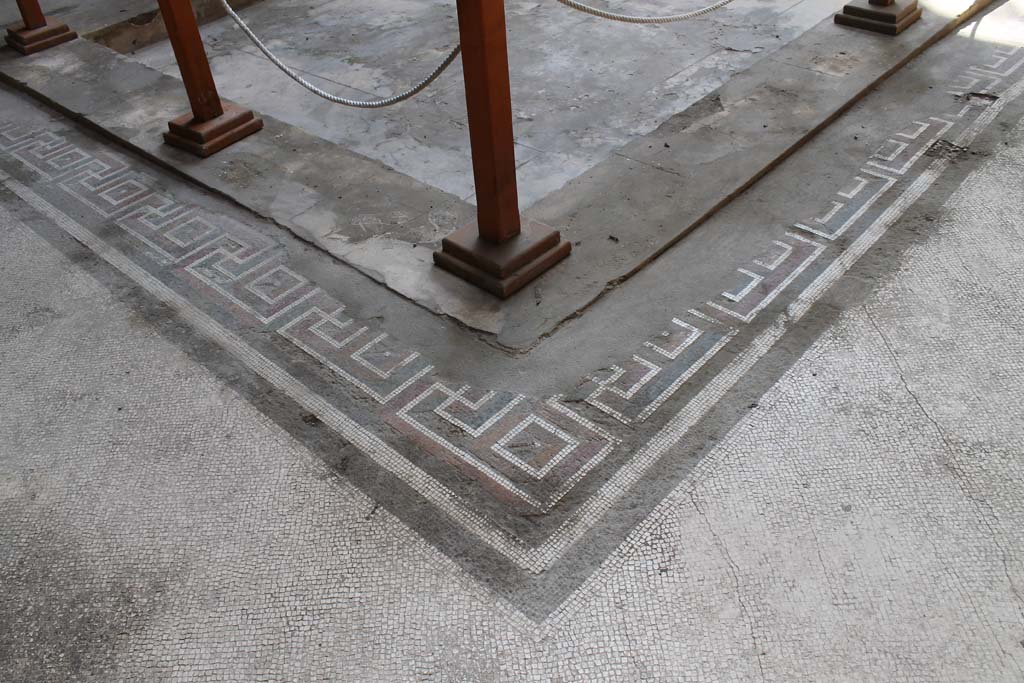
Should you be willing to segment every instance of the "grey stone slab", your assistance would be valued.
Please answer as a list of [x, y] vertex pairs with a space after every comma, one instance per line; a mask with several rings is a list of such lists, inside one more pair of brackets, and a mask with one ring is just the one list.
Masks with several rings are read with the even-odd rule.
[[[128, 13], [123, 14], [120, 20], [83, 33], [84, 37], [122, 53], [131, 53], [147, 46], [167, 40], [167, 32], [160, 10], [152, 3], [147, 3], [142, 12], [133, 16]], [[200, 26], [227, 15], [219, 0], [191, 0], [191, 6]], [[241, 10], [263, 0], [233, 0], [231, 4], [235, 10]]]
[[[40, 3], [45, 14], [55, 16], [66, 23], [81, 36], [112, 48], [123, 54], [166, 39], [166, 31], [155, 0], [66, 0], [60, 4], [44, 2]], [[225, 16], [220, 0], [190, 0], [200, 24]], [[21, 20], [15, 3], [11, 2], [0, 6], [0, 26], [20, 24]], [[232, 0], [232, 6], [237, 9], [244, 8], [262, 0]]]
[[[851, 105], [872, 86], [959, 24], [962, 18], [987, 3], [980, 3], [952, 18], [931, 12], [910, 31], [894, 39], [843, 27], [826, 20], [763, 62], [733, 78], [715, 93], [723, 108], [722, 114], [693, 125], [681, 126], [670, 120], [646, 139], [624, 147], [620, 152], [624, 155], [683, 174], [692, 172], [693, 165], [714, 162], [726, 167], [719, 159], [741, 154], [740, 163], [733, 161], [732, 168], [744, 162], [751, 168], [761, 169], [773, 158], [779, 158]], [[710, 135], [720, 137], [714, 144], [704, 144]]]
[[[211, 67], [225, 97], [248, 104], [289, 124], [385, 164], [432, 186], [459, 197], [467, 197], [473, 193], [472, 175], [465, 172], [472, 166], [462, 89], [453, 90], [449, 96], [455, 113], [450, 115], [424, 107], [415, 107], [404, 104], [380, 110], [362, 110], [341, 106], [311, 95], [289, 79], [281, 79], [262, 55], [257, 56], [245, 51], [224, 49], [222, 42], [211, 54]], [[304, 74], [305, 78], [329, 92], [357, 100], [372, 99], [381, 92], [368, 93], [312, 74]], [[520, 155], [524, 161], [535, 155], [535, 151], [523, 149]], [[445, 75], [445, 82], [451, 81], [455, 76]]]
[[[176, 164], [189, 164], [189, 174], [203, 184], [223, 192], [260, 213], [283, 223], [325, 201], [339, 200], [350, 217], [386, 215], [401, 209], [416, 215], [430, 211], [434, 207], [459, 207], [462, 200], [425, 186], [374, 161], [358, 155], [264, 115], [265, 129], [218, 154], [210, 164], [206, 160], [184, 159], [180, 153], [169, 150], [157, 137], [147, 132], [131, 141], [152, 154]], [[271, 162], [282, 154], [284, 149], [289, 157], [282, 165]]]
[[121, 103], [125, 98], [162, 80], [162, 75], [142, 65], [120, 57], [106, 48], [81, 38], [27, 57], [10, 50], [0, 50], [0, 64], [5, 78], [14, 85], [33, 91], [38, 95], [77, 115], [86, 115]]
[[[40, 4], [45, 14], [56, 16], [67, 23], [74, 30], [84, 35], [115, 23], [152, 11], [156, 3], [149, 0], [64, 0], [60, 2], [50, 2], [42, 0]], [[0, 4], [0, 25], [10, 25], [22, 21], [15, 2]]]
[[[307, 73], [369, 93], [387, 96], [420, 78], [458, 40], [454, 6], [441, 0], [413, 3], [404, 2], [365, 4], [355, 4], [336, 0], [305, 2], [298, 0], [281, 0], [254, 5], [241, 14], [272, 50], [288, 63]], [[206, 40], [234, 51], [244, 50], [256, 55], [255, 48], [230, 20], [221, 20], [204, 27], [203, 34]], [[267, 77], [273, 77], [274, 67], [266, 63]]]
[[[610, 155], [617, 148], [657, 127], [664, 119], [690, 105], [728, 77], [808, 28], [786, 16], [787, 2], [737, 4], [703, 19], [664, 27], [629, 26], [600, 20], [548, 1], [508, 3], [507, 12], [514, 113], [523, 206], [529, 206]], [[239, 59], [228, 96], [392, 166], [402, 172], [464, 198], [473, 193], [460, 62], [412, 101], [378, 112], [351, 111], [314, 100], [268, 64], [230, 21], [220, 21], [203, 28], [217, 71], [219, 57], [249, 54], [258, 58], [250, 62]], [[290, 0], [259, 5], [241, 14], [285, 61], [319, 85], [344, 94], [349, 87], [365, 96], [390, 94], [421, 77], [455, 39], [455, 16], [445, 3], [380, 3], [371, 9], [335, 0], [313, 4]], [[165, 47], [155, 46], [137, 54], [146, 64], [171, 72], [174, 68]], [[680, 73], [704, 61], [722, 76], [718, 81], [678, 78]], [[667, 13], [679, 6], [675, 0], [645, 3], [645, 11]], [[831, 9], [824, 0], [815, 0], [819, 19], [828, 15]], [[553, 155], [546, 160], [529, 163], [539, 152]], [[241, 82], [260, 81], [255, 88]]]

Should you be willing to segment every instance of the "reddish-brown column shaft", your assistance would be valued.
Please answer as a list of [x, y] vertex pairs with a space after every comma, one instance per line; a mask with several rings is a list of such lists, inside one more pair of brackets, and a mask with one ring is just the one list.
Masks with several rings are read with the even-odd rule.
[[222, 115], [223, 110], [204, 48], [202, 43], [198, 25], [190, 0], [159, 0], [159, 5], [190, 103], [194, 117], [202, 123]]
[[490, 242], [504, 242], [520, 233], [520, 220], [516, 179], [505, 17], [503, 0], [457, 0], [457, 6], [462, 52], [480, 236]]
[[46, 25], [46, 20], [39, 5], [38, 0], [17, 0], [17, 4], [21, 14], [26, 29], [35, 29], [40, 28]]

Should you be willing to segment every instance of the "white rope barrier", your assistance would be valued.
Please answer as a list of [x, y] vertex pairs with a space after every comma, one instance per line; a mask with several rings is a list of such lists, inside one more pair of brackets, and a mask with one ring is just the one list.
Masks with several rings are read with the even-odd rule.
[[574, 0], [556, 0], [561, 4], [576, 10], [605, 19], [619, 22], [635, 24], [664, 24], [693, 19], [711, 13], [729, 4], [734, 0], [721, 0], [711, 5], [685, 13], [665, 16], [640, 16], [620, 14], [593, 7]]
[[373, 100], [356, 100], [342, 97], [324, 90], [311, 83], [285, 64], [271, 52], [230, 6], [226, 0], [220, 0], [226, 12], [252, 42], [274, 65], [299, 84], [314, 94], [326, 100], [349, 107], [372, 109], [393, 105], [413, 97], [431, 84], [448, 68], [460, 53], [461, 45], [456, 45], [439, 65], [425, 78], [408, 90], [390, 97]]
[[[231, 7], [226, 0], [220, 0], [225, 11], [251, 41], [271, 62], [292, 79], [312, 93], [331, 102], [355, 108], [372, 109], [393, 105], [413, 97], [434, 82], [452, 63], [460, 53], [462, 45], [456, 45], [443, 60], [428, 76], [406, 91], [389, 97], [372, 100], [356, 100], [339, 96], [322, 89], [307, 80], [285, 64], [272, 52]], [[734, 0], [719, 0], [713, 4], [696, 10], [680, 14], [661, 16], [644, 16], [620, 14], [593, 7], [574, 0], [556, 0], [562, 5], [603, 19], [632, 24], [664, 24], [693, 19], [710, 13], [730, 4]]]

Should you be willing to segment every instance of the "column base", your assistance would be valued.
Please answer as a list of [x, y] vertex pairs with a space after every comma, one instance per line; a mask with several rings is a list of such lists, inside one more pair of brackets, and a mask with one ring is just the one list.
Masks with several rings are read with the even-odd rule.
[[904, 3], [877, 4], [864, 0], [855, 0], [843, 7], [843, 12], [835, 15], [835, 23], [890, 35], [897, 35], [919, 19], [923, 13], [916, 0]]
[[23, 54], [28, 55], [36, 53], [54, 46], [77, 38], [77, 33], [69, 29], [67, 25], [51, 17], [45, 17], [47, 23], [43, 26], [38, 28], [7, 29], [6, 43], [14, 49]]
[[239, 140], [262, 129], [264, 121], [255, 117], [252, 111], [228, 102], [222, 102], [223, 114], [213, 119], [203, 122], [198, 122], [191, 113], [182, 115], [168, 123], [169, 131], [164, 133], [164, 139], [167, 144], [183, 149], [203, 158], [210, 156]]
[[453, 274], [503, 299], [507, 298], [524, 287], [571, 253], [571, 243], [562, 239], [559, 232], [537, 221], [525, 221], [520, 235], [506, 242], [497, 244], [480, 239], [476, 221], [455, 231], [442, 241], [442, 249], [433, 253], [435, 264]]

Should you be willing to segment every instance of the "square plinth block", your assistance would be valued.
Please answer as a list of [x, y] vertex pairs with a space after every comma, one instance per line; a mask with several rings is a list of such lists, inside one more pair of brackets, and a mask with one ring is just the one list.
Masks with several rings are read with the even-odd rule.
[[185, 114], [168, 123], [169, 131], [163, 134], [166, 143], [205, 158], [221, 150], [239, 140], [262, 129], [263, 121], [255, 116], [252, 111], [228, 102], [222, 102], [223, 115], [199, 123], [192, 114]]
[[893, 3], [886, 5], [872, 3], [867, 0], [855, 0], [843, 7], [843, 12], [835, 15], [835, 23], [890, 35], [897, 35], [919, 19], [922, 13], [917, 1]]
[[552, 228], [536, 221], [525, 221], [519, 235], [503, 243], [491, 243], [479, 237], [478, 228], [475, 222], [460, 228], [442, 241], [442, 250], [433, 253], [435, 264], [461, 278], [470, 282], [503, 299], [512, 295], [569, 255], [572, 245], [561, 238], [560, 233]]
[[24, 28], [20, 29], [8, 29], [6, 40], [7, 44], [22, 54], [29, 55], [77, 38], [77, 33], [69, 29], [67, 25], [51, 17], [46, 17], [46, 25], [33, 29]]

